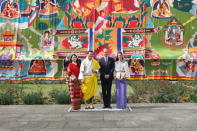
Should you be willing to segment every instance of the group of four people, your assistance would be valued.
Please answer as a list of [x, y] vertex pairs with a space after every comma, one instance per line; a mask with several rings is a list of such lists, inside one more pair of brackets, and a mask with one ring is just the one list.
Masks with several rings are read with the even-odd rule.
[[108, 50], [104, 48], [104, 55], [99, 61], [99, 62], [94, 59], [94, 53], [93, 51], [89, 51], [87, 57], [81, 62], [80, 63], [76, 55], [74, 54], [70, 57], [70, 61], [66, 70], [67, 71], [68, 79], [68, 84], [70, 93], [72, 108], [73, 110], [77, 110], [81, 108], [81, 97], [86, 105], [85, 109], [94, 109], [93, 102], [94, 95], [95, 95], [98, 89], [98, 81], [97, 74], [100, 73], [100, 77], [102, 89], [103, 100], [104, 106], [103, 108], [112, 108], [111, 105], [111, 91], [112, 83], [113, 79], [115, 79], [116, 87], [116, 96], [117, 108], [123, 109], [127, 107], [126, 85], [126, 78], [130, 76], [129, 71], [128, 63], [124, 60], [123, 55], [120, 51], [117, 55], [116, 61], [112, 58], [108, 56]]

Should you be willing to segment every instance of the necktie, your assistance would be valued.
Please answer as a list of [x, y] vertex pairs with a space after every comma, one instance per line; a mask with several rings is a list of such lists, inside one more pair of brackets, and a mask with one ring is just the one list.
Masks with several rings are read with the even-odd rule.
[[107, 64], [108, 60], [107, 57], [105, 57], [105, 61]]

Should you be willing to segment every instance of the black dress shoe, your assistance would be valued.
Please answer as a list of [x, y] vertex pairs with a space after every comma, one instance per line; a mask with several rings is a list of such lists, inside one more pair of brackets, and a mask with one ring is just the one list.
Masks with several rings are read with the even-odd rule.
[[106, 109], [107, 107], [108, 106], [103, 106], [103, 109]]
[[107, 108], [112, 109], [112, 107], [111, 106], [107, 106]]

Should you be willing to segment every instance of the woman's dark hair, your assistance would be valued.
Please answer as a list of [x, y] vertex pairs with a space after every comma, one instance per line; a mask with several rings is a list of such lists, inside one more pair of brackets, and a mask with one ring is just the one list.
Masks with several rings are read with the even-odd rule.
[[75, 62], [77, 62], [77, 66], [80, 67], [80, 61], [77, 56], [78, 55], [74, 54], [70, 57], [70, 63], [72, 63], [72, 58], [73, 56], [77, 57], [77, 61]]
[[123, 53], [122, 52], [118, 52], [117, 54], [116, 61], [120, 60], [118, 58], [118, 54], [121, 54], [123, 58], [124, 61]]

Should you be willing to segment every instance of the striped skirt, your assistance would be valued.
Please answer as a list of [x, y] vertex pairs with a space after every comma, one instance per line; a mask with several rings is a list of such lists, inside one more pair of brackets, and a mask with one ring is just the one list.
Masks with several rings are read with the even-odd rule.
[[77, 110], [81, 108], [81, 102], [82, 94], [79, 82], [78, 80], [73, 80], [75, 81], [70, 80], [69, 79], [68, 84], [70, 95], [72, 107], [73, 110]]

